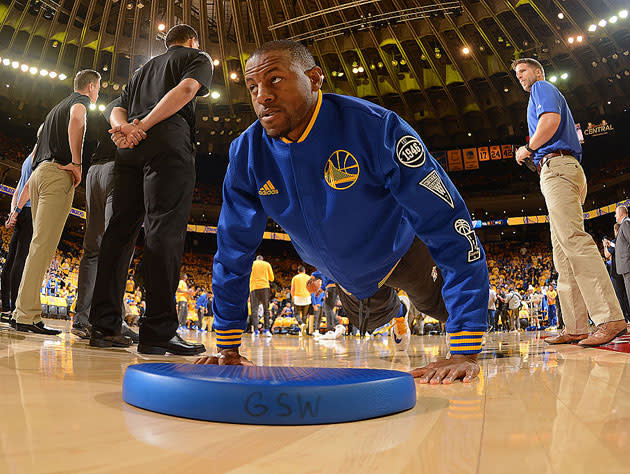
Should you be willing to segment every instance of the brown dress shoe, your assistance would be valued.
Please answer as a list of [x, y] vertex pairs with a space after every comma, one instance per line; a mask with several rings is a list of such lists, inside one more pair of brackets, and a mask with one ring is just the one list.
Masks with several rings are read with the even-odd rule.
[[627, 326], [625, 320], [619, 320], [606, 323], [600, 324], [595, 331], [587, 338], [579, 342], [579, 345], [585, 347], [590, 347], [599, 346], [610, 342], [617, 337], [627, 333]]
[[568, 344], [580, 341], [588, 337], [588, 334], [580, 334], [576, 335], [568, 334], [566, 330], [562, 330], [557, 336], [545, 338], [543, 342], [554, 345], [561, 344]]

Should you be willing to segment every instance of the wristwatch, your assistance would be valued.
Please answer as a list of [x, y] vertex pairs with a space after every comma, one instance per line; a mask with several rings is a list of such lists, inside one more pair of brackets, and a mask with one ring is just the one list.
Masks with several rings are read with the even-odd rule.
[[22, 209], [16, 206], [14, 209], [14, 212], [18, 213], [17, 214], [21, 213]]
[[525, 144], [525, 149], [529, 152], [533, 154], [535, 154], [536, 151], [538, 151], [529, 147], [529, 144], [527, 144], [526, 146]]

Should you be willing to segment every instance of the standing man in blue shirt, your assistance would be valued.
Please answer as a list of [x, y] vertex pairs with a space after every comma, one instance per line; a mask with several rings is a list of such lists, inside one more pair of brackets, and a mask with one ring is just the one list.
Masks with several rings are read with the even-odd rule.
[[[618, 336], [626, 333], [626, 324], [598, 248], [592, 238], [584, 229], [582, 206], [587, 195], [587, 184], [585, 175], [581, 166], [582, 150], [576, 133], [574, 120], [564, 97], [554, 85], [546, 81], [543, 66], [537, 61], [528, 57], [514, 61], [512, 67], [524, 90], [530, 93], [527, 116], [530, 138], [528, 145], [518, 148], [515, 158], [519, 165], [531, 160], [538, 169], [541, 190], [548, 208], [554, 263], [559, 275], [557, 289], [560, 299], [565, 327], [558, 336], [545, 339], [549, 344], [565, 344], [579, 341], [580, 346], [598, 346], [609, 342]], [[588, 335], [588, 316], [598, 325], [594, 334]]]
[[[263, 237], [268, 215], [287, 231], [300, 257], [339, 285], [342, 304], [353, 324], [369, 332], [396, 317], [404, 320], [394, 342], [404, 350], [409, 343], [408, 308], [401, 303], [395, 288], [405, 289], [416, 308], [444, 320], [450, 337], [451, 357], [411, 372], [424, 383], [450, 383], [459, 378], [468, 383], [480, 373], [477, 358], [486, 326], [488, 295], [488, 272], [483, 250], [473, 230], [467, 207], [449, 178], [429, 153], [415, 130], [395, 113], [359, 98], [321, 93], [323, 74], [305, 45], [288, 40], [266, 43], [256, 50], [247, 61], [245, 79], [258, 120], [231, 144], [229, 165], [223, 187], [223, 203], [217, 231], [217, 250], [213, 267], [214, 314], [219, 356], [201, 359], [198, 363], [250, 364], [238, 351], [247, 320], [246, 305], [251, 264]], [[442, 271], [432, 275], [435, 264]]]

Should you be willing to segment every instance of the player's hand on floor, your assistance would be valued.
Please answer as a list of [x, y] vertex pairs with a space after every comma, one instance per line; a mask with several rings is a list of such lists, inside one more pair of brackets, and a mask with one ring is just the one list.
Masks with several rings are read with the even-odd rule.
[[446, 359], [431, 363], [426, 366], [412, 370], [410, 373], [414, 378], [419, 378], [419, 383], [442, 384], [450, 384], [459, 379], [466, 383], [470, 382], [479, 375], [480, 368], [477, 362], [477, 354], [471, 355], [452, 355], [450, 359]]
[[239, 354], [238, 350], [230, 349], [224, 349], [217, 354], [212, 356], [205, 356], [198, 359], [193, 364], [206, 365], [234, 365], [253, 366], [254, 364], [245, 357]]

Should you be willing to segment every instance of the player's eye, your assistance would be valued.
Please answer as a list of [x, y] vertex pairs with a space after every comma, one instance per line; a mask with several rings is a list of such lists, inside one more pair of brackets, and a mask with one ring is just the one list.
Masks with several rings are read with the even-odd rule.
[[283, 80], [281, 79], [283, 78], [275, 76], [277, 77], [273, 77], [271, 81], [273, 85], [277, 83], [281, 80]]

